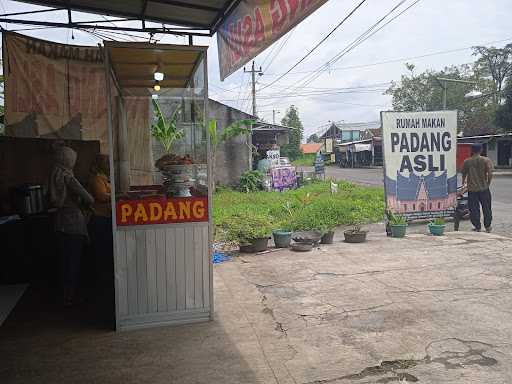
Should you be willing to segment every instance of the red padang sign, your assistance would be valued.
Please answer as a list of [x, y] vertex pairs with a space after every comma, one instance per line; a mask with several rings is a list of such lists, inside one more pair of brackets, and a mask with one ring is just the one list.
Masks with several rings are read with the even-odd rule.
[[208, 221], [208, 201], [207, 197], [196, 197], [192, 198], [178, 198], [168, 199], [164, 198], [154, 199], [128, 200], [118, 200], [116, 206], [116, 220], [118, 226], [160, 224], [172, 223], [203, 222]]
[[218, 29], [217, 35], [220, 76], [223, 80], [265, 49], [312, 13], [328, 0], [242, 0], [237, 7]]

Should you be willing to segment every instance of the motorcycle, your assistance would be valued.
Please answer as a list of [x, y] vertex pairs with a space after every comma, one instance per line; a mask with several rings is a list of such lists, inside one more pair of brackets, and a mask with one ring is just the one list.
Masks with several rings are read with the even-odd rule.
[[457, 231], [459, 230], [459, 225], [461, 220], [465, 220], [469, 219], [470, 211], [469, 213], [469, 208], [467, 191], [467, 187], [468, 186], [464, 185], [457, 188], [457, 203], [454, 214], [454, 230]]

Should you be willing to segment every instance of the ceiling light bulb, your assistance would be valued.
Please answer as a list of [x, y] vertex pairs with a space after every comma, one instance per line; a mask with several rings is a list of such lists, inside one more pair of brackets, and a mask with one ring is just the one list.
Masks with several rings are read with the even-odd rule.
[[162, 81], [164, 78], [164, 74], [162, 72], [158, 71], [157, 70], [154, 74], [154, 79], [157, 81]]
[[159, 90], [160, 92], [161, 87], [158, 81], [156, 81], [153, 87], [154, 90], [158, 92]]

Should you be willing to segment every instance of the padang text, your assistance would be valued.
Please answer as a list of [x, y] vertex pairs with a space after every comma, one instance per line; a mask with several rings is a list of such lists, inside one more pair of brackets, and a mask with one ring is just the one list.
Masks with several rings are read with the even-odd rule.
[[[399, 133], [393, 132], [391, 135], [391, 148], [392, 152], [408, 153], [402, 157], [400, 172], [407, 170], [410, 172], [439, 171], [444, 171], [446, 168], [445, 153], [450, 151], [452, 147], [452, 140], [450, 132], [436, 132], [414, 133], [416, 132]], [[438, 156], [434, 157], [435, 152], [441, 153]]]

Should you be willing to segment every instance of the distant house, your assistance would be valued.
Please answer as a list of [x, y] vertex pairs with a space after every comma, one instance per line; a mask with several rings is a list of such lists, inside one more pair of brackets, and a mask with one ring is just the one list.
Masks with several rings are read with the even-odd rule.
[[377, 138], [381, 138], [382, 136], [382, 128], [378, 127], [380, 128], [370, 128], [365, 130], [362, 135], [362, 140]]
[[470, 145], [476, 143], [481, 144], [485, 153], [494, 163], [495, 167], [506, 168], [512, 168], [512, 133], [505, 133], [501, 134], [486, 135], [474, 136], [465, 136], [457, 138], [458, 159], [459, 165], [466, 158], [470, 156]]
[[370, 139], [374, 136], [371, 135], [372, 130], [379, 130], [381, 125], [377, 120], [373, 122], [345, 123], [343, 122], [334, 122], [319, 136], [325, 146], [325, 153], [334, 153], [335, 146], [342, 143], [355, 142], [366, 139]]
[[315, 154], [322, 150], [323, 144], [324, 143], [308, 143], [306, 144], [302, 144], [301, 143], [300, 148], [304, 154]]

